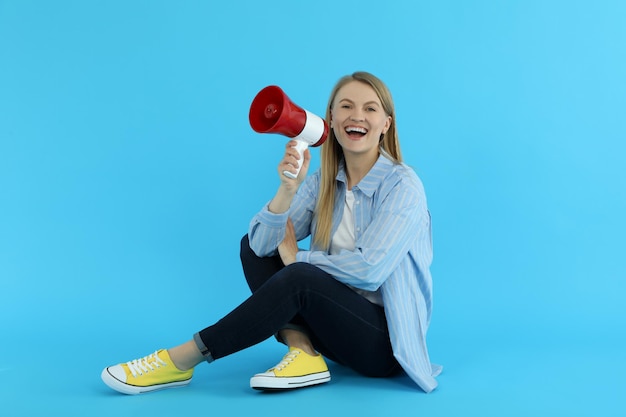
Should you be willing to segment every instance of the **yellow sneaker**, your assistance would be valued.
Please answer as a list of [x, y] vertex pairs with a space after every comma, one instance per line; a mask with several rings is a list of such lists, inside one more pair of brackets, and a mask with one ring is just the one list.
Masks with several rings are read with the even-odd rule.
[[250, 381], [251, 388], [262, 390], [280, 390], [298, 388], [320, 384], [330, 381], [330, 374], [322, 355], [312, 356], [301, 350], [293, 347], [290, 347], [288, 352], [279, 364], [265, 372], [254, 375]]
[[145, 357], [122, 364], [115, 365], [105, 368], [102, 372], [101, 377], [105, 384], [116, 391], [126, 394], [138, 394], [172, 387], [185, 386], [190, 382], [193, 374], [193, 368], [187, 371], [180, 371], [173, 363], [170, 358], [167, 350], [159, 350], [154, 353]]

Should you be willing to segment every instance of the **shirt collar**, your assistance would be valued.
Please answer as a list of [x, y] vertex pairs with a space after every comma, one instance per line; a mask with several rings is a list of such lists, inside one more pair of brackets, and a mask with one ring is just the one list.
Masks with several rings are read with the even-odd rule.
[[[384, 177], [384, 173], [388, 171], [394, 164], [394, 163], [382, 150], [376, 162], [367, 174], [358, 184], [353, 187], [359, 190], [367, 196], [372, 197], [374, 193], [378, 188]], [[339, 169], [336, 180], [347, 185], [347, 178], [345, 168], [345, 162], [343, 159], [339, 165]]]

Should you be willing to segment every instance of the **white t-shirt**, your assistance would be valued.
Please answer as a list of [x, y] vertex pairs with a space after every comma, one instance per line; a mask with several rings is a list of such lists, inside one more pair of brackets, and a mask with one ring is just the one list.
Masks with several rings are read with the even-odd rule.
[[[355, 199], [353, 192], [347, 189], [342, 219], [335, 233], [332, 238], [330, 246], [330, 254], [338, 254], [343, 250], [354, 251], [355, 247], [355, 224], [353, 210]], [[368, 291], [349, 286], [353, 290], [373, 303], [381, 306], [383, 305], [382, 296], [380, 289], [376, 291]]]

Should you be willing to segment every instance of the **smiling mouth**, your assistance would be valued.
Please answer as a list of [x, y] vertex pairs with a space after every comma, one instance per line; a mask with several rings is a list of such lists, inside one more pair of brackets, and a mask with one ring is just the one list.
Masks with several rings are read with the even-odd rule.
[[368, 130], [362, 127], [354, 126], [349, 126], [345, 128], [345, 131], [350, 139], [359, 139], [366, 135], [368, 131]]

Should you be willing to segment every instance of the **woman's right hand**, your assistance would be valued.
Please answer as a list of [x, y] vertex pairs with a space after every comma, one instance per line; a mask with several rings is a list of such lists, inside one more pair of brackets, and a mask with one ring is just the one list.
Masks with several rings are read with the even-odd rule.
[[298, 159], [299, 155], [297, 151], [294, 147], [297, 141], [289, 141], [286, 146], [285, 154], [278, 166], [278, 172], [281, 183], [276, 194], [270, 203], [268, 208], [271, 213], [284, 213], [289, 209], [291, 202], [299, 187], [306, 177], [310, 162], [310, 153], [307, 148], [304, 152], [302, 162], [302, 167], [298, 175], [295, 179], [289, 177], [283, 174], [284, 171], [295, 172], [298, 165]]
[[308, 148], [304, 151], [302, 160], [299, 162], [303, 165], [298, 174], [297, 178], [293, 179], [283, 174], [285, 170], [294, 174], [296, 173], [296, 169], [299, 165], [298, 159], [300, 155], [294, 146], [298, 143], [294, 140], [292, 140], [287, 143], [285, 153], [283, 158], [278, 165], [278, 171], [282, 186], [295, 193], [300, 185], [306, 177], [310, 162], [310, 153]]

